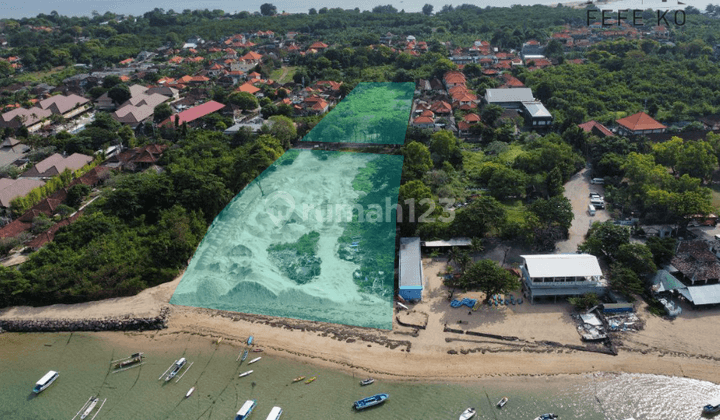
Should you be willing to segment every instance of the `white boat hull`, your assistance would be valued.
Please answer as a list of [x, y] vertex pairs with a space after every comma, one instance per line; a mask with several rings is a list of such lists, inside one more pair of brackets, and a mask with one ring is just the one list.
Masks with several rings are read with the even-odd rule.
[[186, 398], [190, 397], [194, 391], [195, 389], [195, 387], [192, 387], [186, 394]]

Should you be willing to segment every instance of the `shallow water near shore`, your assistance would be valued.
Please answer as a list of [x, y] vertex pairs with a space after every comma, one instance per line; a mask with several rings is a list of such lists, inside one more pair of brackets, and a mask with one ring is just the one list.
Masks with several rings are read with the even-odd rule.
[[[511, 377], [478, 379], [470, 382], [437, 383], [377, 381], [368, 387], [361, 387], [358, 382], [363, 378], [308, 364], [258, 353], [250, 353], [248, 360], [262, 355], [261, 361], [250, 366], [235, 361], [242, 347], [226, 343], [215, 344], [207, 337], [179, 335], [170, 342], [165, 338], [161, 344], [148, 338], [145, 348], [126, 348], [106, 336], [89, 333], [19, 334], [0, 334], [0, 419], [71, 419], [89, 398], [96, 395], [106, 402], [96, 419], [136, 420], [141, 419], [231, 419], [246, 399], [256, 399], [258, 404], [251, 418], [264, 419], [275, 405], [283, 408], [282, 420], [342, 419], [456, 419], [465, 408], [471, 406], [479, 409], [479, 419], [529, 419], [546, 412], [555, 412], [561, 419], [612, 420], [633, 417], [637, 420], [696, 419], [700, 416], [700, 406], [714, 395], [720, 395], [720, 386], [705, 381], [653, 375], [623, 374], [594, 374], [547, 377]], [[146, 354], [144, 365], [119, 373], [112, 373], [110, 362], [140, 351]], [[351, 406], [353, 401], [380, 392], [390, 393], [390, 399], [382, 406], [355, 413]], [[179, 357], [185, 357], [192, 365], [179, 382], [157, 379]], [[36, 397], [31, 388], [48, 370], [60, 371], [60, 379]], [[291, 383], [297, 376], [318, 377], [312, 384]], [[493, 406], [504, 395], [511, 399], [504, 409], [500, 410]], [[184, 395], [192, 387], [196, 387], [194, 394], [186, 400]], [[238, 374], [251, 369], [254, 373], [239, 379]]]

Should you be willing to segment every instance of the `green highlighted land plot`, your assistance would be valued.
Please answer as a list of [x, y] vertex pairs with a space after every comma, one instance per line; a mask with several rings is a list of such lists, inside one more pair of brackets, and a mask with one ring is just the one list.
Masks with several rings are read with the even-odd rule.
[[322, 151], [289, 150], [234, 198], [216, 218], [198, 248], [170, 302], [174, 304], [387, 329], [392, 329], [396, 209], [402, 166], [402, 156]]
[[360, 83], [329, 113], [322, 120], [309, 134], [304, 137], [303, 141], [322, 142], [357, 143], [392, 144], [403, 144], [411, 110], [414, 91], [414, 83]]

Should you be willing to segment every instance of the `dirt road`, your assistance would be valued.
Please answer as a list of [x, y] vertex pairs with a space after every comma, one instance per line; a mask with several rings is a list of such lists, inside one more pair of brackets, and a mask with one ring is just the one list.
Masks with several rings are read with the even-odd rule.
[[596, 221], [600, 222], [610, 219], [609, 213], [605, 210], [597, 210], [595, 216], [590, 216], [588, 212], [588, 205], [590, 204], [589, 191], [597, 192], [604, 197], [604, 189], [602, 185], [590, 185], [590, 170], [586, 168], [576, 174], [564, 185], [565, 189], [564, 195], [571, 201], [574, 217], [569, 233], [569, 239], [557, 243], [556, 253], [576, 253], [578, 244], [582, 243], [591, 223]]

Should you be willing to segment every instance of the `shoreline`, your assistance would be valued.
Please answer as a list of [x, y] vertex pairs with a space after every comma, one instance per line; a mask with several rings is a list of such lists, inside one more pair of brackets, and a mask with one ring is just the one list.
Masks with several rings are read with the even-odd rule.
[[[603, 373], [637, 373], [691, 378], [716, 383], [720, 373], [720, 338], [703, 335], [701, 340], [696, 332], [713, 330], [718, 309], [685, 311], [681, 318], [671, 321], [651, 316], [640, 304], [636, 312], [646, 323], [645, 329], [635, 332], [614, 333], [619, 355], [615, 356], [574, 349], [573, 345], [589, 347], [580, 341], [567, 303], [526, 305], [498, 308], [483, 307], [471, 314], [451, 309], [445, 300], [446, 291], [435, 274], [444, 264], [442, 259], [424, 259], [425, 272], [429, 277], [426, 301], [413, 305], [412, 309], [428, 316], [426, 329], [400, 326], [395, 313], [393, 331], [173, 305], [168, 303], [180, 279], [148, 289], [135, 296], [73, 305], [56, 305], [40, 308], [18, 307], [4, 309], [0, 314], [0, 320], [19, 319], [83, 319], [116, 316], [154, 316], [168, 310], [167, 328], [153, 331], [91, 332], [122, 347], [175, 346], [179, 337], [192, 336], [208, 337], [208, 346], [222, 337], [222, 344], [242, 348], [248, 335], [253, 335], [257, 344], [268, 355], [310, 363], [346, 373], [368, 375], [399, 382], [465, 382], [496, 377], [548, 377]], [[520, 341], [506, 341], [466, 334], [469, 331], [520, 337]], [[444, 331], [446, 325], [465, 331], [462, 335]], [[463, 324], [454, 325], [456, 318], [464, 318]], [[477, 298], [477, 294], [467, 293], [462, 295]]]

